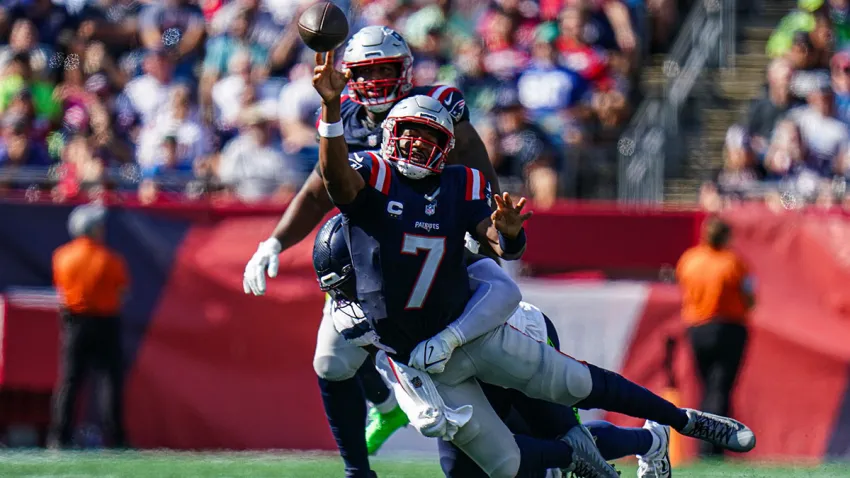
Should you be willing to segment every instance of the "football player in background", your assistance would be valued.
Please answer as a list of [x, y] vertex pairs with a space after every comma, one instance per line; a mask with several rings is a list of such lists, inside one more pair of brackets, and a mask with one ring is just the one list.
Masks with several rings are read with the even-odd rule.
[[[479, 169], [498, 195], [498, 181], [482, 141], [469, 121], [469, 113], [461, 91], [449, 86], [412, 86], [413, 56], [407, 44], [399, 34], [387, 27], [369, 26], [355, 33], [346, 45], [342, 66], [352, 73], [348, 84], [349, 94], [341, 101], [341, 118], [345, 127], [345, 139], [351, 152], [375, 149], [383, 140], [382, 122], [393, 105], [411, 94], [426, 94], [441, 102], [450, 113], [455, 132], [455, 147], [448, 155], [447, 164], [461, 164]], [[398, 408], [391, 391], [382, 380], [372, 364], [365, 363], [355, 376], [350, 376], [345, 364], [351, 358], [334, 356], [336, 352], [322, 336], [320, 328], [314, 361], [326, 415], [350, 477], [370, 476], [368, 454], [376, 451], [392, 433], [407, 423], [407, 418]], [[266, 276], [275, 277], [279, 266], [279, 254], [298, 243], [313, 230], [333, 207], [319, 175], [314, 170], [289, 206], [269, 239], [262, 242], [246, 266], [243, 284], [245, 292], [263, 296], [266, 290]], [[375, 405], [369, 411], [370, 419], [365, 439], [366, 399]], [[327, 303], [321, 323], [330, 323]]]

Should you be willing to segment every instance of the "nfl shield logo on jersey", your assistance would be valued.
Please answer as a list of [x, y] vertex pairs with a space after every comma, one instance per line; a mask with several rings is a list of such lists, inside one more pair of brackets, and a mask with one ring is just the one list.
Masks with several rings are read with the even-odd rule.
[[377, 135], [369, 135], [367, 139], [369, 147], [376, 147], [378, 143], [378, 139]]
[[425, 206], [425, 214], [429, 215], [430, 216], [435, 214], [436, 205], [438, 205], [435, 203], [431, 203]]

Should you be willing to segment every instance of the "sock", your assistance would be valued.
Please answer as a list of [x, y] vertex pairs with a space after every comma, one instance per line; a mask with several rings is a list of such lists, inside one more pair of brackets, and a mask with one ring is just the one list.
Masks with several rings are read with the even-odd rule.
[[656, 451], [660, 443], [656, 436], [647, 429], [618, 427], [608, 422], [602, 421], [592, 421], [584, 424], [596, 439], [596, 444], [601, 454], [606, 461], [613, 460], [628, 456], [639, 455], [647, 455], [651, 452]]
[[521, 461], [517, 477], [540, 477], [549, 468], [568, 468], [572, 463], [573, 448], [565, 442], [558, 440], [546, 440], [534, 438], [526, 435], [514, 435], [521, 454]]
[[375, 367], [374, 362], [371, 358], [367, 358], [358, 370], [356, 375], [361, 384], [367, 400], [376, 406], [384, 403], [390, 398], [394, 398], [390, 389], [386, 384]]
[[632, 382], [614, 372], [600, 368], [590, 364], [586, 364], [590, 371], [592, 382], [592, 390], [588, 396], [574, 406], [583, 409], [590, 409], [597, 408], [624, 414], [634, 417], [652, 420], [663, 425], [667, 425], [678, 431], [682, 430], [688, 423], [688, 418], [685, 411], [643, 387]]
[[513, 393], [513, 407], [526, 421], [530, 430], [530, 435], [540, 438], [557, 439], [563, 436], [574, 427], [580, 424], [573, 408], [541, 400], [530, 398], [518, 392]]
[[366, 419], [366, 402], [360, 385], [356, 378], [334, 382], [319, 378], [318, 381], [327, 420], [343, 460], [347, 478], [365, 478], [371, 476], [364, 430]]

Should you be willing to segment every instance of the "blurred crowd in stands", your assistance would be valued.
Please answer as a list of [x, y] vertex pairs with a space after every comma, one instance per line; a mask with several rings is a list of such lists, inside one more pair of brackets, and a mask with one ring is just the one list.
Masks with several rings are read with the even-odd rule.
[[[312, 169], [317, 159], [315, 115], [320, 103], [310, 83], [314, 56], [301, 42], [293, 20], [315, 0], [0, 0], [0, 194], [22, 194], [31, 198], [61, 200], [104, 191], [122, 191], [145, 202], [205, 197], [237, 201], [288, 200]], [[534, 196], [543, 206], [559, 195], [591, 197], [606, 182], [604, 171], [614, 171], [616, 142], [638, 96], [635, 86], [641, 64], [652, 51], [663, 51], [668, 45], [686, 0], [337, 0], [352, 22], [351, 32], [370, 24], [388, 25], [402, 34], [414, 50], [415, 84], [452, 84], [464, 91], [471, 116], [507, 189]], [[818, 30], [823, 28], [820, 13], [811, 13], [813, 27], [804, 51], [793, 34], [785, 70], [798, 66], [802, 72], [829, 64]], [[558, 177], [555, 190], [529, 189], [526, 173], [532, 164]], [[773, 126], [759, 123], [767, 145]]]
[[752, 101], [746, 118], [729, 129], [726, 137], [723, 168], [712, 181], [702, 186], [701, 201], [706, 208], [716, 209], [727, 203], [749, 198], [766, 198], [769, 203], [789, 209], [814, 204], [825, 207], [850, 206], [846, 193], [847, 181], [850, 176], [850, 54], [850, 0], [798, 0], [798, 7], [783, 17], [768, 40], [767, 53], [772, 59], [766, 71], [766, 83], [760, 96]]

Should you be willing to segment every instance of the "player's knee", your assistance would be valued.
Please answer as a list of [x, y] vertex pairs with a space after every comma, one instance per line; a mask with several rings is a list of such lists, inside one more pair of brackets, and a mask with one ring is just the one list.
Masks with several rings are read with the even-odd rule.
[[566, 383], [571, 396], [581, 399], [585, 398], [591, 393], [592, 387], [592, 379], [591, 374], [587, 366], [580, 362], [576, 361], [567, 370], [567, 378]]
[[357, 368], [352, 366], [340, 358], [332, 355], [318, 355], [314, 357], [313, 364], [315, 373], [321, 378], [330, 381], [341, 381], [351, 378], [356, 374]]
[[501, 454], [499, 462], [487, 471], [490, 478], [513, 478], [517, 476], [520, 466], [520, 454], [518, 449], [505, 453]]
[[522, 292], [516, 282], [508, 275], [503, 273], [497, 276], [488, 278], [493, 294], [493, 300], [505, 309], [504, 314], [511, 315], [523, 299]]

